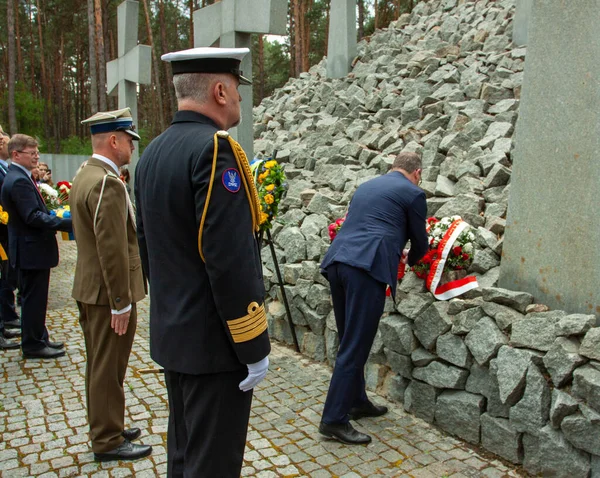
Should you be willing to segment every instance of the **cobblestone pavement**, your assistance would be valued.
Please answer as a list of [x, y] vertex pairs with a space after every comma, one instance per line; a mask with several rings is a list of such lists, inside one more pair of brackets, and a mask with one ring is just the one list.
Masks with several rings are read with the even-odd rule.
[[[147, 477], [166, 476], [166, 434], [168, 410], [166, 389], [161, 375], [136, 373], [141, 369], [156, 366], [150, 358], [148, 342], [148, 300], [139, 304], [139, 322], [126, 380], [127, 425], [143, 428], [140, 443], [154, 445], [153, 454], [148, 458], [133, 462], [96, 463], [89, 448], [84, 389], [85, 356], [83, 338], [77, 319], [77, 309], [70, 295], [76, 253], [74, 243], [61, 243], [61, 265], [52, 271], [48, 323], [52, 340], [67, 342], [67, 356], [48, 361], [22, 360], [19, 350], [0, 352], [0, 476], [5, 477]], [[330, 376], [329, 367], [312, 362], [284, 347], [274, 344], [270, 372], [255, 394], [242, 476], [262, 477], [366, 477], [371, 476], [418, 477], [514, 477], [523, 476], [516, 470], [492, 458], [482, 456], [421, 420], [405, 413], [400, 405], [388, 403], [381, 397], [374, 397], [378, 403], [387, 403], [391, 412], [382, 418], [361, 420], [359, 428], [373, 435], [373, 442], [367, 446], [348, 446], [319, 437], [317, 428]]]

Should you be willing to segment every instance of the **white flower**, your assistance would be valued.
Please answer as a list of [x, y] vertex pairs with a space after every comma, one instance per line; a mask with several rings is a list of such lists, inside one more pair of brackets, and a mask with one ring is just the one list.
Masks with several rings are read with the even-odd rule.
[[49, 196], [51, 196], [55, 198], [58, 197], [58, 192], [53, 188], [47, 184], [43, 183], [42, 182], [39, 186], [41, 191], [42, 191]]
[[471, 231], [470, 233], [469, 231], [468, 236], [469, 241], [473, 241], [475, 240], [475, 236]]
[[450, 218], [453, 223], [454, 221], [462, 219], [461, 216], [457, 215], [453, 215], [455, 216], [451, 216], [451, 218]]
[[463, 251], [468, 254], [471, 254], [473, 251], [473, 247], [472, 243], [468, 242], [470, 243], [466, 243], [463, 247]]

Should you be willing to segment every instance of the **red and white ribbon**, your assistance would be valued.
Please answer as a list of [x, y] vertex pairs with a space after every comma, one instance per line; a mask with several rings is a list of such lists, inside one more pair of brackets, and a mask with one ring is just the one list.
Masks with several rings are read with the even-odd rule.
[[478, 287], [476, 276], [470, 276], [443, 284], [438, 286], [441, 279], [446, 261], [454, 243], [460, 235], [469, 225], [461, 219], [458, 219], [453, 222], [445, 233], [438, 246], [438, 258], [432, 264], [426, 282], [427, 289], [431, 291], [435, 298], [439, 300], [448, 300], [458, 296], [468, 291]]

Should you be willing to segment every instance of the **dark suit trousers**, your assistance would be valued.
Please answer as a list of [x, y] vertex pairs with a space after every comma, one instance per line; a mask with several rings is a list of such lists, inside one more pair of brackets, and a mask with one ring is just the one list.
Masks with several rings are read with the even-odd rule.
[[330, 283], [334, 311], [340, 344], [330, 385], [323, 412], [322, 421], [328, 424], [347, 423], [349, 419], [348, 414], [351, 408], [363, 405], [368, 401], [365, 389], [364, 369], [378, 328], [379, 321], [384, 309], [386, 285], [372, 278], [366, 271], [341, 263], [335, 263], [327, 267], [327, 276]]
[[239, 391], [239, 383], [247, 377], [247, 369], [239, 371], [197, 375], [191, 375], [165, 370], [165, 377], [169, 400], [168, 449], [168, 478], [239, 478], [242, 466], [250, 411], [253, 393]]
[[21, 320], [22, 336], [21, 340], [22, 344], [22, 351], [25, 353], [34, 352], [46, 347], [48, 339], [48, 332], [45, 325], [47, 307], [50, 273], [50, 269], [33, 270], [27, 269], [19, 269], [19, 281], [22, 299]]
[[111, 327], [111, 311], [109, 306], [77, 303], [80, 313], [80, 322], [85, 340], [87, 360], [86, 369], [86, 397], [92, 449], [94, 453], [105, 453], [119, 446], [123, 441], [121, 434], [124, 430], [125, 398], [123, 385], [137, 324], [136, 306], [133, 304], [126, 334], [118, 336]]

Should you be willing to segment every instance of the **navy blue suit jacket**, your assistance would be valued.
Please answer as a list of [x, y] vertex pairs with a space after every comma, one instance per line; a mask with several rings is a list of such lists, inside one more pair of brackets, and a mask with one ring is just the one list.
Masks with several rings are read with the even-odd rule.
[[[6, 247], [8, 243], [8, 226], [0, 223], [0, 243]], [[8, 172], [3, 165], [0, 165], [0, 194], [2, 189], [2, 188], [7, 172]], [[6, 250], [7, 255], [9, 250]]]
[[399, 261], [407, 240], [412, 241], [408, 261], [409, 265], [413, 265], [428, 251], [428, 239], [426, 231], [426, 216], [427, 208], [425, 194], [423, 190], [413, 184], [401, 172], [394, 171], [368, 181], [359, 186], [351, 201], [345, 222], [332, 243], [323, 260], [321, 267], [325, 275], [327, 266], [337, 262], [365, 270], [376, 280], [390, 285], [392, 292], [395, 293]]
[[2, 187], [0, 202], [9, 215], [8, 229], [9, 239], [9, 257], [11, 265], [20, 269], [49, 269], [58, 265], [58, 247], [55, 235], [57, 230], [72, 232], [71, 219], [63, 219], [50, 215], [40, 195], [32, 181], [22, 169], [14, 165], [10, 165]]

